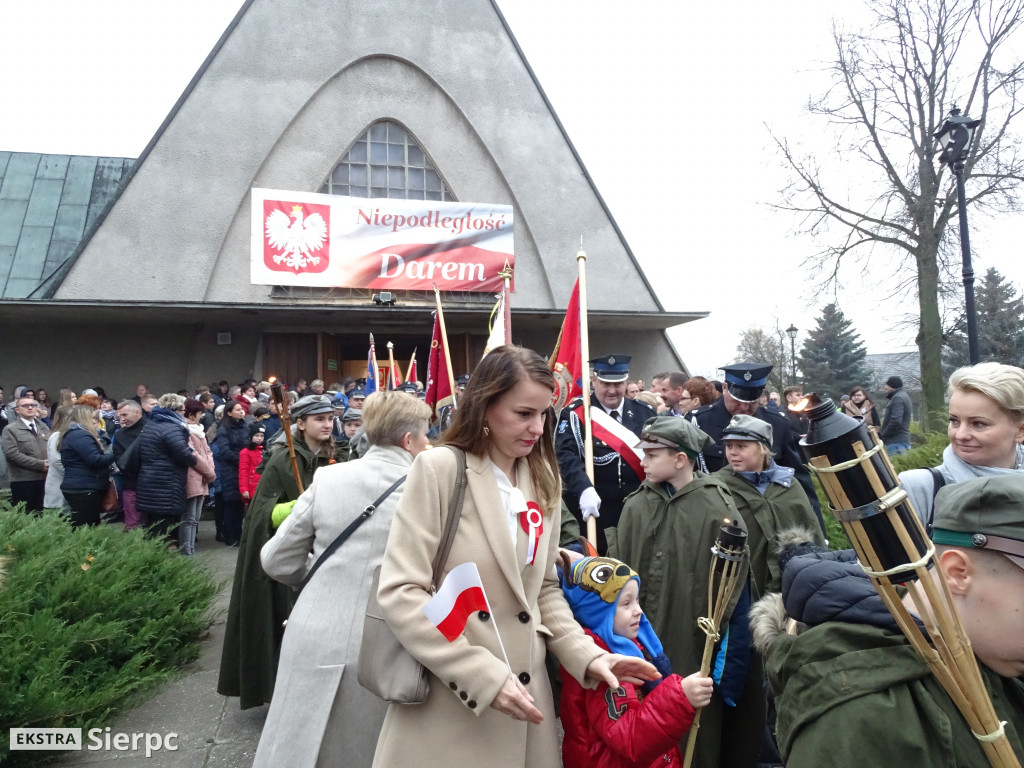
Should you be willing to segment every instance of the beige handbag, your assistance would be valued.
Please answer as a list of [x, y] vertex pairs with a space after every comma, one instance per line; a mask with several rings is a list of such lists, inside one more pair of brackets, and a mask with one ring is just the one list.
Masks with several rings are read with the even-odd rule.
[[[425, 701], [429, 688], [427, 671], [402, 645], [384, 619], [377, 600], [380, 565], [374, 572], [366, 608], [358, 663], [357, 678], [360, 685], [388, 703], [417, 704]], [[432, 566], [431, 594], [435, 593], [440, 575], [446, 563], [461, 514], [466, 485], [466, 458], [462, 450], [447, 446], [457, 455], [457, 474], [455, 490], [450, 503], [443, 536]]]

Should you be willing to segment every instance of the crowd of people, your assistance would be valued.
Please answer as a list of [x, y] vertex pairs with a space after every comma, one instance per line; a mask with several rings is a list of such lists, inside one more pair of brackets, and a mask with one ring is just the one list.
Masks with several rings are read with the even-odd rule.
[[[36, 392], [17, 391], [1, 438], [11, 475], [11, 498], [28, 510], [62, 507], [76, 527], [112, 519], [161, 537], [185, 556], [194, 553], [196, 527], [204, 509], [213, 509], [218, 541], [239, 547], [217, 689], [246, 708], [271, 704], [255, 765], [319, 766], [474, 765], [483, 760], [499, 766], [647, 766], [680, 762], [696, 717], [701, 719], [691, 763], [699, 768], [854, 764], [864, 740], [879, 763], [924, 739], [919, 765], [987, 765], [982, 745], [965, 732], [947, 693], [924, 680], [928, 669], [874, 602], [874, 587], [848, 554], [828, 552], [820, 506], [798, 440], [809, 431], [801, 387], [765, 392], [771, 366], [753, 361], [722, 366], [722, 382], [673, 372], [655, 374], [649, 387], [631, 376], [628, 355], [594, 358], [588, 394], [553, 412], [554, 379], [542, 357], [520, 347], [498, 347], [461, 381], [457, 404], [442, 432], [414, 389], [366, 394], [356, 382], [295, 382], [277, 406], [267, 381], [153, 396], [140, 384], [135, 397], [115, 403], [98, 388], [49, 403]], [[954, 594], [1011, 748], [1024, 759], [1024, 643], [1024, 369], [985, 362], [956, 371], [949, 381], [948, 445], [937, 468], [904, 472], [899, 478], [938, 551], [934, 576]], [[429, 693], [421, 705], [385, 704], [360, 687], [355, 676], [370, 585], [379, 568], [379, 608], [401, 644], [429, 671]], [[863, 386], [838, 401], [840, 413], [874, 427], [893, 456], [910, 448], [910, 402], [897, 375], [887, 381], [883, 417]], [[474, 562], [487, 609], [467, 613], [453, 640], [439, 631], [426, 609], [446, 572]], [[715, 539], [725, 523], [746, 536], [735, 590], [717, 627], [707, 627]], [[439, 583], [431, 582], [434, 563], [450, 514], [459, 514]]]

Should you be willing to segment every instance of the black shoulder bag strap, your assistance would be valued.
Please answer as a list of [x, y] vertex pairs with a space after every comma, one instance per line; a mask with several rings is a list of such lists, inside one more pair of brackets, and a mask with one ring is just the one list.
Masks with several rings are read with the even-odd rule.
[[455, 454], [457, 462], [457, 472], [455, 488], [449, 504], [448, 514], [441, 542], [432, 564], [432, 577], [430, 589], [431, 594], [435, 593], [441, 573], [447, 561], [461, 514], [467, 484], [466, 477], [466, 456], [463, 450], [450, 446], [446, 446]]
[[934, 517], [935, 497], [940, 489], [946, 484], [945, 478], [941, 471], [938, 467], [933, 467], [928, 470], [932, 476], [933, 482], [933, 490], [930, 509], [928, 511], [928, 515], [925, 527], [927, 533], [930, 535], [932, 530]]
[[397, 489], [406, 479], [405, 474], [396, 481], [375, 501], [364, 509], [336, 538], [324, 551], [297, 587], [297, 591], [301, 591], [320, 567], [351, 535], [357, 528], [369, 518], [391, 493]]

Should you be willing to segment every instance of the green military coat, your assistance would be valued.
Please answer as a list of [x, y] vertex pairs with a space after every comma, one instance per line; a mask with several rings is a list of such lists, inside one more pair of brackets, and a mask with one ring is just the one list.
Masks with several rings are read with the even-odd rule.
[[747, 525], [751, 576], [756, 592], [755, 598], [769, 591], [778, 592], [781, 588], [781, 572], [778, 564], [776, 540], [779, 532], [798, 527], [805, 529], [816, 545], [824, 546], [825, 542], [815, 514], [801, 486], [795, 481], [788, 488], [773, 482], [766, 488], [763, 497], [750, 483], [727, 466], [715, 473], [730, 490], [736, 507]]
[[[287, 447], [278, 447], [266, 462], [258, 487], [244, 519], [226, 626], [217, 691], [222, 695], [239, 696], [242, 710], [271, 702], [285, 622], [290, 612], [295, 596], [293, 588], [275, 581], [264, 573], [260, 557], [261, 548], [274, 534], [270, 516], [276, 504], [297, 499], [299, 495]], [[329, 463], [324, 450], [315, 456], [301, 439], [295, 439], [294, 444], [297, 464], [304, 488], [309, 488], [316, 469]]]
[[[662, 485], [646, 481], [626, 499], [617, 529], [609, 539], [609, 552], [635, 569], [641, 578], [640, 604], [661, 641], [674, 671], [683, 677], [699, 670], [707, 637], [698, 626], [698, 618], [708, 616], [708, 575], [713, 556], [711, 549], [725, 519], [736, 520], [741, 527], [747, 528], [724, 482], [716, 476], [697, 474], [693, 480], [670, 497]], [[693, 764], [694, 768], [715, 768], [745, 765], [753, 757], [765, 717], [759, 665], [752, 665], [744, 694], [736, 709], [727, 712], [718, 695], [703, 711]], [[745, 566], [722, 623], [727, 625], [748, 574]], [[739, 746], [741, 754], [731, 754], [732, 746]]]
[[[837, 622], [826, 622], [796, 636], [781, 634], [772, 639], [764, 654], [765, 668], [776, 696], [778, 742], [787, 768], [859, 768], [863, 766], [913, 766], [917, 768], [988, 768], [989, 764], [980, 745], [948, 695], [901, 633], [868, 625]], [[1001, 677], [979, 664], [999, 719], [1007, 721], [1005, 731], [1018, 760], [1024, 762], [1024, 681]]]

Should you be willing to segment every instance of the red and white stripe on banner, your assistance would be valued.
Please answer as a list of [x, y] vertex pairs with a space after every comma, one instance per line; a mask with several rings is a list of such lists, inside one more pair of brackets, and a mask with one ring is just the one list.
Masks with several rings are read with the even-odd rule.
[[[593, 436], [609, 445], [634, 471], [640, 479], [644, 480], [646, 476], [641, 463], [643, 456], [642, 450], [634, 447], [640, 440], [630, 429], [613, 419], [601, 408], [592, 406], [590, 410]], [[582, 404], [573, 410], [581, 421], [584, 417]]]

